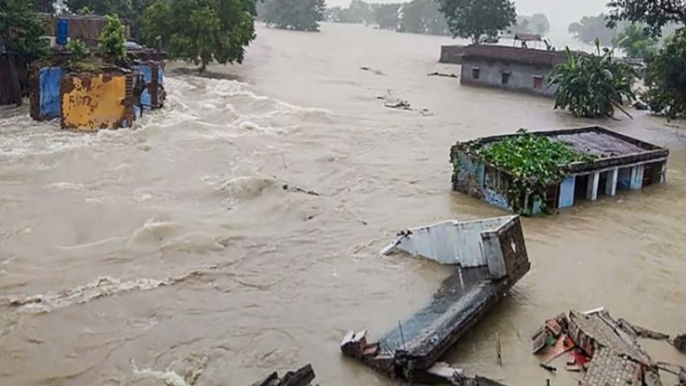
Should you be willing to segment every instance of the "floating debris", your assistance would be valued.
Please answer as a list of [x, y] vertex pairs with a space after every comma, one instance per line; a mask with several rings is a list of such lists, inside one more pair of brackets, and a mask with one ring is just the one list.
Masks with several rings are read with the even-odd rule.
[[[664, 341], [669, 341], [669, 335], [634, 326], [622, 319], [615, 320], [610, 316], [609, 312], [601, 308], [583, 313], [572, 311], [549, 320], [532, 337], [532, 350], [539, 358], [542, 367], [551, 371], [555, 371], [550, 362], [564, 353], [571, 351], [565, 367], [569, 371], [584, 373], [579, 384], [585, 386], [612, 386], [643, 385], [654, 386], [661, 385], [659, 370], [667, 371], [677, 375], [685, 369], [674, 365], [679, 370], [673, 371], [665, 368], [672, 365], [654, 362], [640, 344], [639, 337]], [[677, 338], [672, 344], [678, 348], [676, 342]], [[545, 342], [541, 347], [541, 341]]]
[[279, 378], [278, 373], [274, 372], [264, 379], [253, 384], [250, 386], [309, 386], [316, 376], [310, 364], [309, 364], [296, 371], [287, 373], [281, 378]]
[[454, 78], [458, 78], [458, 75], [454, 74], [450, 74], [435, 72], [427, 74], [427, 76], [432, 76], [445, 77]]

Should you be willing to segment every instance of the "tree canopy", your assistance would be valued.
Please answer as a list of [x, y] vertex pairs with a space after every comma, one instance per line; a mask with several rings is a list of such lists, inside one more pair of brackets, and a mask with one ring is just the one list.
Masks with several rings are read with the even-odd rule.
[[549, 77], [549, 84], [558, 87], [555, 94], [555, 109], [561, 108], [567, 109], [578, 117], [594, 118], [613, 117], [616, 108], [624, 111], [621, 107], [625, 100], [631, 101], [636, 99], [632, 89], [632, 81], [637, 75], [631, 66], [623, 62], [614, 59], [612, 49], [601, 53], [600, 42], [596, 41], [597, 54], [574, 54], [567, 48], [567, 62], [559, 65], [554, 68]]
[[389, 29], [394, 30], [398, 29], [400, 21], [399, 13], [401, 8], [401, 4], [380, 4], [375, 11], [375, 20], [378, 26], [383, 29]]
[[440, 11], [437, 3], [433, 0], [414, 0], [402, 6], [401, 11], [401, 16], [398, 30], [402, 32], [420, 33], [425, 34], [442, 35], [446, 35], [450, 33], [447, 23], [444, 16]]
[[546, 35], [550, 30], [550, 24], [546, 15], [544, 14], [535, 14], [531, 16], [521, 15], [517, 15], [515, 25], [511, 27], [510, 32], [514, 34], [519, 33], [523, 33], [538, 34], [542, 36]]
[[682, 25], [686, 25], [686, 0], [670, 0], [666, 1], [646, 0], [611, 0], [608, 4], [611, 10], [609, 17], [608, 24], [612, 27], [616, 26], [617, 22], [626, 20], [638, 23], [645, 23], [651, 30], [654, 35], [660, 35], [662, 28], [671, 23], [677, 23]]
[[319, 21], [323, 20], [323, 15], [325, 8], [325, 0], [267, 0], [264, 9], [263, 20], [269, 25], [273, 25], [278, 28], [287, 29], [292, 29], [304, 31], [319, 31]]
[[470, 38], [474, 44], [487, 43], [494, 43], [498, 41], [500, 32], [508, 30], [508, 27], [516, 23], [516, 9], [513, 1], [509, 0], [439, 0], [440, 8], [445, 17], [451, 32], [455, 36], [466, 38]]
[[656, 47], [659, 41], [654, 37], [643, 27], [637, 24], [633, 23], [617, 34], [614, 40], [614, 45], [623, 50], [627, 58], [638, 60], [645, 60]]
[[25, 0], [0, 0], [0, 50], [4, 49], [8, 53], [11, 84], [10, 89], [14, 100], [21, 105], [21, 86], [19, 81], [17, 57], [21, 57], [26, 65], [46, 54], [47, 50], [47, 44], [42, 38], [45, 32], [43, 24], [36, 18], [33, 7], [33, 2]]
[[145, 40], [151, 46], [157, 45], [158, 39], [167, 50], [170, 58], [184, 60], [201, 65], [201, 71], [213, 61], [223, 64], [243, 61], [246, 46], [255, 38], [254, 17], [256, 13], [255, 0], [157, 0], [143, 13], [143, 28]]
[[[597, 38], [600, 42], [601, 46], [611, 46], [615, 35], [615, 29], [607, 27], [607, 17], [604, 13], [597, 16], [584, 16], [579, 22], [571, 23], [568, 29], [575, 39], [587, 44], [594, 44]], [[619, 27], [623, 28], [625, 24]]]
[[654, 113], [663, 113], [672, 118], [686, 117], [686, 29], [682, 29], [666, 40], [665, 45], [655, 54], [649, 55], [647, 74], [645, 81], [648, 90], [643, 96]]

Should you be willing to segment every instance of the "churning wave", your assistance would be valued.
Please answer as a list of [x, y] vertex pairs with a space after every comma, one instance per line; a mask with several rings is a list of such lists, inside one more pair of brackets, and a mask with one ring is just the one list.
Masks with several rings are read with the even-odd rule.
[[[295, 130], [305, 122], [328, 122], [331, 114], [323, 109], [297, 107], [270, 97], [255, 94], [248, 84], [231, 80], [205, 78], [187, 75], [165, 77], [165, 87], [168, 93], [166, 105], [162, 110], [145, 113], [135, 124], [133, 129], [103, 130], [93, 133], [85, 133], [61, 130], [58, 118], [44, 123], [30, 119], [27, 106], [20, 109], [1, 112], [0, 117], [0, 161], [10, 159], [21, 160], [25, 158], [58, 155], [83, 148], [124, 146], [129, 147], [144, 143], [160, 131], [170, 131], [183, 138], [183, 133], [202, 138], [238, 137], [248, 135], [279, 135]], [[168, 140], [169, 136], [164, 134], [163, 139]]]

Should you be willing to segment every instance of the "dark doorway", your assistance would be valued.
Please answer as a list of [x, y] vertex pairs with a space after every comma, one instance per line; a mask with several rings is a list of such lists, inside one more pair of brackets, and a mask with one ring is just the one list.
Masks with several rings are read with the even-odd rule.
[[576, 202], [580, 200], [586, 200], [587, 198], [588, 184], [590, 179], [588, 175], [576, 175], [575, 193], [574, 197]]
[[660, 183], [662, 179], [662, 173], [663, 163], [659, 162], [645, 165], [644, 169], [643, 182], [643, 188], [654, 184]]

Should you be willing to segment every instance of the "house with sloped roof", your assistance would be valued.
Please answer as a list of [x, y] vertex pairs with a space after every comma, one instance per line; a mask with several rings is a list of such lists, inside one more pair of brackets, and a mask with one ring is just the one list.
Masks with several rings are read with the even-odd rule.
[[462, 58], [461, 85], [483, 86], [515, 91], [525, 92], [550, 97], [554, 96], [555, 88], [547, 85], [546, 78], [555, 66], [566, 61], [566, 53], [562, 51], [553, 51], [514, 47], [490, 45], [473, 45], [465, 48]]

